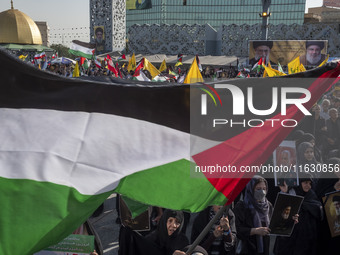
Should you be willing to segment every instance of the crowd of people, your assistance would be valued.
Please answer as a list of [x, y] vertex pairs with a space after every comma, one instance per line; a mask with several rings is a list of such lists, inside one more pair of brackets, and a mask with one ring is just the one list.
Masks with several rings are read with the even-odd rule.
[[[229, 255], [236, 254], [273, 254], [277, 255], [286, 254], [306, 255], [321, 254], [337, 254], [339, 249], [340, 233], [340, 195], [332, 198], [336, 218], [334, 229], [339, 228], [337, 235], [332, 237], [332, 230], [327, 219], [325, 209], [325, 197], [334, 192], [340, 191], [340, 171], [317, 173], [309, 171], [299, 173], [297, 182], [289, 182], [289, 177], [283, 180], [276, 187], [273, 179], [255, 175], [231, 206], [226, 208], [222, 215], [213, 224], [207, 233], [201, 238], [195, 254]], [[340, 83], [336, 83], [311, 110], [312, 116], [305, 117], [287, 139], [295, 142], [297, 150], [297, 165], [304, 167], [314, 165], [336, 166], [339, 171], [340, 157], [340, 121], [338, 114], [340, 107]], [[214, 205], [195, 215], [191, 226], [188, 230], [189, 213], [170, 210], [163, 208], [157, 210], [158, 219], [160, 219], [154, 228], [148, 233], [138, 237], [134, 236], [136, 231], [127, 230], [127, 226], [121, 226], [119, 254], [171, 254], [176, 255], [183, 254], [203, 231], [205, 227], [214, 217], [221, 207]], [[277, 194], [285, 194], [302, 197], [302, 203], [297, 213], [293, 213], [291, 206], [285, 206], [282, 214], [282, 218], [294, 225], [290, 234], [271, 236], [270, 224]], [[272, 162], [272, 158], [267, 161]]]
[[[307, 171], [297, 176], [298, 181], [292, 183], [291, 176], [281, 179], [277, 187], [272, 179], [266, 179], [260, 176], [254, 176], [231, 206], [225, 210], [220, 218], [214, 222], [211, 228], [195, 249], [196, 254], [226, 255], [241, 254], [268, 255], [272, 253], [276, 255], [287, 254], [307, 255], [320, 254], [337, 254], [339, 249], [340, 233], [340, 201], [335, 197], [333, 201], [339, 226], [339, 234], [333, 238], [326, 216], [323, 198], [333, 192], [340, 191], [340, 172], [326, 173], [314, 171]], [[297, 165], [310, 169], [314, 167], [335, 166], [339, 169], [340, 159], [340, 83], [338, 82], [311, 109], [312, 116], [306, 116], [286, 139], [295, 142], [297, 154]], [[186, 230], [190, 216], [187, 212], [175, 211], [164, 208], [157, 208], [158, 214], [155, 226], [149, 233], [141, 235], [125, 226], [121, 225], [119, 254], [156, 254], [177, 255], [184, 254], [222, 207], [215, 205], [207, 208], [196, 216], [190, 230]], [[285, 208], [287, 218], [295, 225], [290, 235], [271, 238], [270, 220], [273, 214], [273, 204], [278, 193], [304, 197], [303, 201], [297, 214], [291, 215], [289, 208]], [[250, 71], [244, 67], [241, 71], [236, 67], [216, 68], [209, 66], [201, 71], [203, 79], [223, 79], [234, 78], [240, 75], [252, 77], [262, 75], [255, 71]], [[177, 82], [185, 75], [188, 70], [181, 66], [168, 66], [166, 70], [161, 73], [170, 82]], [[112, 72], [105, 68], [99, 68], [92, 63], [88, 69], [81, 67], [80, 72], [86, 76], [113, 76]], [[50, 65], [47, 70], [66, 77], [72, 77], [73, 65]], [[120, 77], [124, 79], [133, 79], [134, 71], [129, 72], [126, 64], [118, 64]], [[145, 76], [151, 79], [150, 73], [144, 70]], [[289, 158], [289, 150], [281, 154]], [[275, 239], [275, 244], [269, 244]]]
[[[216, 80], [236, 78], [263, 77], [263, 70], [251, 70], [251, 68], [245, 68], [244, 65], [233, 66], [231, 65], [223, 67], [216, 67], [209, 65], [201, 69], [201, 73], [204, 80]], [[102, 64], [103, 67], [99, 67], [93, 63], [95, 62], [90, 60], [90, 66], [88, 67], [80, 66], [80, 76], [90, 76], [88, 77], [107, 76], [114, 77], [125, 79], [133, 79], [134, 75], [134, 71], [128, 71], [128, 63], [117, 62], [116, 67], [118, 67], [118, 77], [116, 76], [114, 72], [110, 71], [105, 64]], [[164, 81], [181, 83], [185, 79], [183, 79], [189, 70], [190, 66], [185, 66], [181, 65], [177, 66], [175, 65], [177, 64], [167, 65], [167, 69], [161, 72], [160, 76], [165, 78]], [[51, 64], [47, 65], [46, 70], [59, 75], [66, 77], [73, 77], [75, 65], [71, 63], [67, 64], [57, 63], [59, 64]], [[146, 77], [152, 80], [152, 78], [148, 70], [142, 70]]]
[[[322, 186], [316, 185], [313, 190], [314, 179], [310, 175], [300, 176], [300, 185], [293, 187], [280, 187], [281, 191], [276, 190], [262, 176], [254, 176], [245, 189], [242, 196], [232, 207], [225, 209], [222, 215], [213, 224], [194, 249], [195, 254], [229, 255], [236, 254], [252, 254], [256, 255], [265, 254], [295, 254], [299, 255], [308, 254], [337, 254], [339, 248], [338, 244], [340, 236], [332, 238], [330, 232], [320, 199], [327, 192], [339, 190], [340, 175], [332, 179], [333, 185]], [[187, 223], [184, 216], [185, 212], [162, 209], [160, 220], [154, 229], [147, 233], [142, 235], [122, 225], [120, 229], [119, 246], [118, 254], [123, 255], [127, 254], [184, 255], [191, 245], [199, 236], [207, 225], [221, 208], [221, 206], [214, 205], [195, 215], [191, 228], [183, 232], [183, 228]], [[273, 214], [273, 202], [269, 201], [269, 194], [278, 192], [302, 196], [304, 199], [298, 214], [291, 215], [290, 208], [286, 208], [286, 221], [291, 221], [294, 227], [290, 236], [278, 236], [271, 238], [270, 220]], [[340, 160], [338, 157], [338, 165]]]

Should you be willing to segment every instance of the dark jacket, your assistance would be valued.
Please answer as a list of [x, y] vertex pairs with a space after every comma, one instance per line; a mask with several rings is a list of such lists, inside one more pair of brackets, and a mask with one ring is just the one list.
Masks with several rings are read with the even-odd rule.
[[317, 242], [320, 225], [322, 214], [322, 205], [318, 200], [316, 195], [312, 189], [308, 192], [303, 194], [299, 191], [300, 187], [297, 187], [296, 190], [297, 195], [304, 196], [304, 199], [299, 212], [299, 223], [295, 225], [292, 233], [290, 237], [277, 237], [274, 250], [274, 255], [288, 255], [286, 254], [295, 255], [313, 255], [317, 254]]
[[[182, 226], [183, 228], [184, 218], [183, 213], [179, 211], [175, 211], [166, 209], [163, 214], [158, 225], [157, 229], [150, 234], [146, 236], [147, 240], [153, 243], [167, 255], [172, 255], [175, 250], [183, 250], [189, 243], [188, 238], [183, 234], [181, 232]], [[167, 221], [169, 217], [176, 218], [181, 223], [179, 228], [170, 236], [168, 235], [167, 228]]]
[[[245, 254], [254, 255], [258, 254], [257, 251], [257, 245], [256, 236], [254, 235], [250, 235], [251, 228], [255, 227], [254, 226], [253, 221], [253, 216], [250, 209], [245, 207], [244, 203], [243, 201], [239, 201], [236, 205], [234, 211], [235, 217], [236, 215], [236, 220], [237, 238], [242, 241], [245, 245], [247, 249], [247, 253]], [[268, 255], [269, 253], [270, 236], [264, 236], [263, 238], [264, 248], [264, 253], [262, 254]], [[270, 203], [269, 218], [271, 218], [273, 210], [273, 207]]]
[[[318, 244], [319, 242], [318, 251], [318, 255], [329, 254], [339, 254], [340, 236], [337, 236], [332, 238], [326, 216], [321, 220], [321, 225], [319, 233]], [[325, 194], [336, 191], [334, 187], [335, 183], [340, 179], [334, 174], [328, 173], [321, 177], [316, 187], [316, 192], [319, 199], [322, 203], [322, 198], [325, 197]], [[330, 160], [327, 164], [340, 164], [340, 159], [334, 157], [333, 161]]]

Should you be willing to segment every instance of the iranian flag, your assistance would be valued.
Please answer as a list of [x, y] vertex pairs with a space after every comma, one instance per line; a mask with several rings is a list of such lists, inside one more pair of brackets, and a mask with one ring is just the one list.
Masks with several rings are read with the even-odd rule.
[[[249, 180], [240, 175], [222, 178], [201, 172], [198, 178], [192, 178], [190, 168], [203, 167], [216, 164], [241, 166], [263, 163], [277, 146], [292, 129], [278, 125], [271, 129], [267, 124], [263, 127], [222, 130], [222, 136], [218, 136], [219, 129], [209, 134], [198, 129], [203, 125], [192, 126], [189, 117], [196, 116], [198, 121], [205, 121], [200, 112], [200, 101], [209, 89], [214, 96], [217, 85], [190, 84], [186, 85], [151, 83], [144, 86], [139, 82], [121, 83], [115, 79], [116, 85], [78, 79], [73, 81], [47, 73], [26, 65], [6, 53], [0, 52], [0, 67], [3, 71], [0, 89], [0, 139], [0, 182], [2, 209], [0, 220], [1, 254], [32, 254], [63, 239], [86, 220], [101, 203], [113, 192], [117, 192], [143, 203], [160, 207], [198, 212], [210, 205], [231, 203]], [[315, 70], [299, 74], [289, 78], [240, 79], [230, 82], [244, 92], [251, 85], [259, 89], [255, 94], [261, 102], [272, 98], [271, 88], [298, 84], [294, 77], [311, 77], [298, 85], [311, 91], [312, 96], [305, 107], [309, 109], [340, 73], [340, 67], [326, 65]], [[287, 118], [301, 119], [304, 115], [293, 105], [287, 108]], [[230, 93], [223, 93], [217, 103], [229, 108], [232, 102]], [[276, 110], [266, 118], [283, 118]], [[226, 117], [230, 118], [232, 113], [225, 113]]]
[[46, 57], [46, 56], [45, 52], [41, 52], [41, 53], [34, 55], [34, 59], [41, 59], [45, 57]]
[[78, 56], [86, 58], [91, 59], [94, 53], [95, 49], [94, 45], [87, 43], [82, 42], [77, 40], [73, 40], [71, 45], [69, 51], [72, 55]]
[[98, 59], [95, 59], [95, 65], [99, 68], [101, 68], [101, 63], [102, 62], [98, 61]]

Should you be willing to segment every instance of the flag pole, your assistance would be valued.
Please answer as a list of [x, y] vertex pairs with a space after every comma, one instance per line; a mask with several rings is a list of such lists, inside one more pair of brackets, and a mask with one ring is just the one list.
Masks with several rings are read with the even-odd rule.
[[224, 206], [220, 208], [220, 209], [210, 221], [203, 230], [200, 234], [190, 246], [186, 254], [190, 255], [196, 247], [209, 232], [213, 224], [222, 216], [224, 211], [226, 210], [229, 211], [230, 205], [224, 205]]

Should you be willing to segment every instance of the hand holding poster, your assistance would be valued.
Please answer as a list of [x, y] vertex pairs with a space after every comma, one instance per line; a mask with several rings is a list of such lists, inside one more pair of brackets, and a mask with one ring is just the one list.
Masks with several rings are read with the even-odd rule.
[[339, 191], [332, 193], [328, 193], [324, 198], [323, 196], [323, 201], [327, 219], [332, 237], [339, 236], [340, 236], [340, 191]]
[[286, 194], [278, 193], [275, 203], [273, 214], [270, 223], [269, 227], [271, 230], [271, 234], [274, 235], [286, 236], [290, 236], [293, 230], [294, 226], [294, 221], [292, 217], [298, 213], [304, 197], [299, 196], [295, 196]]

